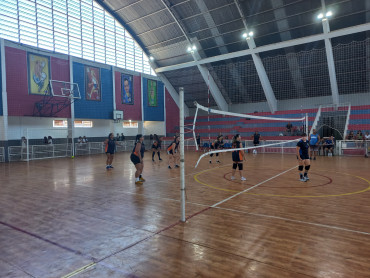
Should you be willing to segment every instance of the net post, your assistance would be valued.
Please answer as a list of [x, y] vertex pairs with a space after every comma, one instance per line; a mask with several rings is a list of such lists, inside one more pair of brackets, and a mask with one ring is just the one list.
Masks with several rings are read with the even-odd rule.
[[179, 90], [180, 106], [180, 156], [180, 173], [181, 195], [181, 222], [185, 222], [186, 221], [185, 216], [185, 173], [184, 152], [184, 88], [180, 86]]
[[[71, 139], [71, 149], [72, 157], [76, 156], [75, 155], [75, 146], [74, 141], [75, 133], [75, 129], [74, 125], [75, 117], [74, 103], [73, 98], [70, 98], [71, 116], [71, 126], [68, 126], [68, 129], [70, 129]], [[74, 83], [73, 82], [73, 56], [69, 55], [69, 62], [70, 78], [70, 82]]]

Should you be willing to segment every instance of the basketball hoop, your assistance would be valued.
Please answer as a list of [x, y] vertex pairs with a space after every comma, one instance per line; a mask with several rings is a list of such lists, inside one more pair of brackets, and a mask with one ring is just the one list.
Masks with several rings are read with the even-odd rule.
[[113, 113], [113, 117], [114, 123], [120, 123], [120, 122], [123, 118], [123, 111], [118, 110], [114, 110]]

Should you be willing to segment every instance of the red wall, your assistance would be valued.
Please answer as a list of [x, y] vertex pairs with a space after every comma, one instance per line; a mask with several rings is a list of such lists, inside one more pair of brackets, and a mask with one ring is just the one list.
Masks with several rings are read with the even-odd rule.
[[140, 121], [142, 120], [141, 93], [141, 76], [134, 76], [134, 84], [133, 88], [134, 100], [134, 104], [132, 105], [126, 104], [122, 104], [121, 93], [122, 95], [121, 88], [121, 72], [116, 71], [115, 74], [115, 90], [116, 106], [116, 110], [122, 110], [124, 115], [124, 120], [131, 120]]
[[[6, 80], [7, 84], [8, 110], [9, 116], [32, 116], [35, 102], [40, 101], [45, 97], [37, 95], [28, 95], [28, 88], [27, 65], [27, 52], [23, 50], [9, 47], [5, 47], [6, 67]], [[68, 61], [52, 57], [50, 58], [51, 75], [51, 79], [65, 81], [69, 81], [69, 68]], [[57, 114], [57, 117], [69, 117], [70, 113], [70, 106]]]
[[165, 102], [166, 124], [166, 133], [175, 133], [174, 127], [179, 126], [179, 109], [177, 105], [173, 99], [170, 94], [166, 88], [165, 93], [166, 93], [165, 98], [166, 104]]

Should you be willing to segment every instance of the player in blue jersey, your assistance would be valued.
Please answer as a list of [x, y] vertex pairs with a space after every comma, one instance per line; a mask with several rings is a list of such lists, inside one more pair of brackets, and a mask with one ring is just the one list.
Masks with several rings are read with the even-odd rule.
[[[308, 172], [310, 168], [309, 149], [309, 142], [308, 142], [306, 133], [303, 133], [302, 136], [301, 140], [297, 143], [296, 150], [297, 158], [299, 166], [298, 167], [299, 172], [300, 176], [300, 181], [305, 182], [309, 180], [308, 173]], [[305, 169], [304, 173], [302, 173], [303, 169], [304, 167]]]
[[310, 150], [310, 159], [316, 160], [316, 153], [317, 155], [320, 140], [320, 136], [317, 134], [316, 129], [313, 129], [313, 133], [309, 136], [308, 142], [309, 140]]

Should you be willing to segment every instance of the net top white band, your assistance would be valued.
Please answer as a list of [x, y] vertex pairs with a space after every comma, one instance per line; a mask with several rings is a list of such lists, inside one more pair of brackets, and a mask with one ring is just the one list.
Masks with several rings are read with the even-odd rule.
[[299, 118], [280, 118], [270, 117], [258, 116], [243, 114], [234, 113], [230, 112], [213, 109], [209, 109], [201, 105], [196, 102], [194, 102], [197, 108], [205, 111], [211, 113], [225, 115], [237, 117], [249, 118], [254, 119], [261, 119], [275, 121], [283, 121], [294, 122], [301, 121], [305, 120], [305, 117]]

